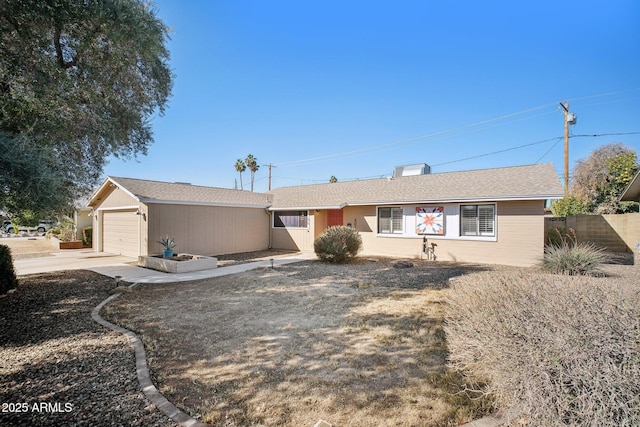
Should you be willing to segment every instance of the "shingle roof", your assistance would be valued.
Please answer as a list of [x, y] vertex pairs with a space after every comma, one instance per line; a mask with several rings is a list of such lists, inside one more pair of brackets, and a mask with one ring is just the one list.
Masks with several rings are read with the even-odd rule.
[[277, 188], [268, 193], [274, 196], [271, 209], [316, 208], [338, 208], [349, 205], [418, 203], [493, 200], [540, 200], [563, 197], [563, 188], [552, 163], [521, 166], [400, 177], [391, 179], [379, 179]]
[[167, 203], [254, 207], [258, 208], [283, 209], [339, 208], [349, 205], [461, 202], [469, 201], [540, 200], [563, 197], [563, 188], [552, 163], [533, 165], [409, 176], [390, 179], [382, 179], [342, 182], [278, 188], [267, 193], [257, 193], [246, 191], [194, 185], [183, 183], [174, 183], [110, 176], [95, 194], [92, 200], [108, 185], [117, 185], [143, 203]]
[[185, 183], [174, 183], [119, 177], [109, 177], [110, 180], [145, 203], [173, 203], [200, 204], [228, 206], [267, 207], [271, 204], [271, 195], [239, 190], [193, 185]]

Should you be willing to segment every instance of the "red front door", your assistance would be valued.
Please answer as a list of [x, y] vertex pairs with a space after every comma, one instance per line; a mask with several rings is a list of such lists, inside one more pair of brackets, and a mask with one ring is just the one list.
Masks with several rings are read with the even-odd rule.
[[332, 209], [327, 211], [327, 225], [328, 227], [335, 226], [339, 226], [343, 225], [343, 213], [342, 209]]

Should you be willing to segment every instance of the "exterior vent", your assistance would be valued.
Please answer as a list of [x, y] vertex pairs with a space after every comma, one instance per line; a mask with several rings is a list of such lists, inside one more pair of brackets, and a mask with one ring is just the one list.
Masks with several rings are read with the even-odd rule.
[[425, 163], [420, 163], [422, 164], [417, 164], [398, 166], [395, 167], [393, 177], [395, 178], [405, 176], [409, 176], [429, 174], [430, 172], [430, 166]]
[[191, 183], [187, 182], [179, 182], [178, 181], [174, 182], [175, 184], [186, 185], [192, 185]]

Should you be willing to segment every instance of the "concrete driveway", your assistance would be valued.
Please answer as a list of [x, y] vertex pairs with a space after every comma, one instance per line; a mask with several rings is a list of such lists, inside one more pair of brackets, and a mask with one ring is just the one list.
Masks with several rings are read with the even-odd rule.
[[20, 259], [14, 260], [14, 268], [17, 275], [23, 275], [65, 270], [82, 269], [86, 269], [90, 270], [97, 267], [124, 265], [128, 265], [137, 261], [135, 258], [101, 252], [95, 252], [89, 248], [82, 250], [74, 250], [59, 252], [50, 252], [48, 256]]

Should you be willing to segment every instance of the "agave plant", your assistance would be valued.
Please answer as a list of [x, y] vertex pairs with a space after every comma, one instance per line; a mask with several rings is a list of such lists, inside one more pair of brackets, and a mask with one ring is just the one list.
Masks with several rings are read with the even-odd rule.
[[176, 246], [175, 239], [171, 237], [167, 234], [167, 235], [157, 242], [158, 243], [159, 243], [163, 246], [165, 250], [170, 250], [174, 248]]

